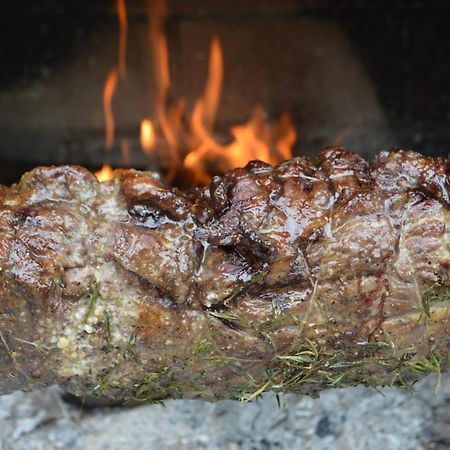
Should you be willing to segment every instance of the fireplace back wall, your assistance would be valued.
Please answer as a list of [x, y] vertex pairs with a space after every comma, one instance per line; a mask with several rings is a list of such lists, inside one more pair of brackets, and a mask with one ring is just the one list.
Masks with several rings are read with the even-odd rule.
[[[367, 157], [380, 150], [394, 146], [411, 148], [429, 154], [446, 156], [450, 148], [450, 27], [450, 7], [444, 1], [382, 1], [372, 2], [348, 1], [236, 1], [219, 2], [168, 0], [166, 29], [170, 56], [171, 87], [169, 101], [184, 97], [187, 111], [192, 110], [196, 99], [202, 94], [207, 76], [209, 45], [213, 35], [221, 39], [224, 58], [224, 82], [216, 129], [224, 141], [229, 140], [228, 127], [247, 121], [255, 104], [261, 104], [272, 118], [284, 110], [290, 113], [298, 134], [294, 154], [316, 154], [324, 145], [341, 144]], [[149, 34], [148, 1], [128, 1], [127, 79], [119, 85], [112, 104], [116, 123], [116, 140], [111, 154], [105, 154], [102, 92], [107, 74], [117, 61], [118, 25], [114, 0], [48, 0], [30, 2], [14, 0], [0, 5], [1, 62], [0, 90], [0, 183], [13, 183], [22, 172], [38, 164], [78, 163], [96, 170], [107, 158], [113, 166], [125, 165], [144, 168], [148, 165], [139, 147], [139, 123], [145, 117], [154, 117], [155, 82]], [[125, 141], [130, 149], [129, 157], [124, 161], [119, 149]]]

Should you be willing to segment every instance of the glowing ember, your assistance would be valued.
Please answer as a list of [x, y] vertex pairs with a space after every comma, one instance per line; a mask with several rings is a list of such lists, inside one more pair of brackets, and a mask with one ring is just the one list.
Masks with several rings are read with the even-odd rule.
[[155, 145], [155, 132], [153, 124], [150, 119], [145, 119], [141, 122], [140, 133], [140, 143], [142, 148], [145, 153], [150, 154]]
[[113, 169], [107, 164], [105, 164], [101, 169], [95, 173], [95, 175], [100, 182], [103, 182], [111, 180], [113, 176]]

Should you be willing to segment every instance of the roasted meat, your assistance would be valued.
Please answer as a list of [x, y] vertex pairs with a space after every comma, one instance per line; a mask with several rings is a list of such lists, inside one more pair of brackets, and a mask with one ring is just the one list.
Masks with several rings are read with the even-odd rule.
[[370, 163], [339, 148], [325, 150], [316, 162], [303, 157], [287, 161], [274, 168], [258, 160], [214, 179], [210, 186], [187, 192], [167, 188], [155, 174], [128, 170], [116, 170], [113, 181], [101, 183], [87, 170], [74, 166], [38, 168], [24, 175], [18, 185], [0, 188], [0, 393], [45, 386], [55, 382], [76, 395], [95, 394], [115, 399], [157, 401], [170, 397], [215, 399], [230, 398], [252, 399], [265, 390], [290, 391], [312, 394], [326, 388], [360, 384], [409, 386], [426, 373], [448, 371], [450, 340], [450, 215], [448, 161], [405, 151], [382, 152]]

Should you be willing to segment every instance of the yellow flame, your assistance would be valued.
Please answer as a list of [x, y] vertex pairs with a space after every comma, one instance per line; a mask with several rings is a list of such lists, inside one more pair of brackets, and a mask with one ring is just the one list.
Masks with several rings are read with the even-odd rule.
[[151, 153], [152, 149], [154, 148], [156, 139], [155, 136], [155, 132], [154, 127], [152, 121], [148, 119], [144, 119], [141, 123], [140, 132], [140, 143], [143, 150], [147, 154]]
[[113, 172], [112, 168], [108, 164], [104, 164], [101, 169], [95, 173], [96, 178], [97, 176], [98, 181], [103, 182], [111, 180], [113, 177]]

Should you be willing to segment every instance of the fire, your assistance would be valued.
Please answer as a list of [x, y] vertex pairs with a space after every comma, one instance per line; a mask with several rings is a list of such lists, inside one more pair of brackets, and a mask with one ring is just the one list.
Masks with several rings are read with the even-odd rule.
[[[128, 28], [128, 22], [126, 4], [125, 0], [117, 0], [116, 5], [119, 24], [119, 37], [118, 60], [117, 66], [110, 71], [106, 79], [103, 90], [103, 107], [105, 127], [105, 150], [110, 151], [113, 149], [115, 133], [115, 122], [112, 104], [113, 98], [117, 88], [118, 80], [119, 76], [124, 79], [126, 78], [126, 48]], [[105, 164], [100, 171], [95, 174], [100, 181], [105, 181], [112, 178], [112, 169], [109, 165]]]
[[164, 25], [166, 14], [166, 6], [164, 0], [153, 0], [148, 2], [149, 34], [153, 57], [155, 81], [155, 103], [154, 107], [157, 120], [163, 136], [168, 145], [167, 147], [169, 162], [169, 170], [165, 177], [170, 181], [174, 178], [179, 164], [178, 143], [175, 131], [168, 118], [166, 103], [171, 83], [169, 65], [169, 55], [167, 39], [164, 30]]
[[112, 69], [106, 80], [103, 91], [103, 105], [105, 125], [105, 146], [107, 150], [111, 150], [113, 146], [114, 142], [115, 126], [114, 116], [112, 108], [112, 101], [117, 85], [117, 76], [118, 74], [116, 69]]
[[[232, 143], [224, 144], [215, 136], [214, 127], [221, 96], [224, 76], [224, 61], [220, 39], [214, 35], [210, 48], [208, 74], [203, 94], [194, 104], [189, 118], [186, 121], [186, 106], [183, 99], [170, 103], [170, 92], [171, 86], [168, 43], [165, 31], [166, 6], [164, 0], [148, 0], [149, 34], [153, 58], [155, 89], [153, 109], [154, 120], [146, 119], [142, 120], [140, 126], [140, 145], [143, 152], [148, 155], [152, 154], [152, 161], [159, 161], [161, 170], [166, 170], [165, 176], [169, 182], [182, 174], [185, 183], [186, 172], [191, 183], [195, 185], [208, 183], [213, 175], [246, 165], [251, 160], [258, 159], [274, 165], [292, 156], [292, 148], [296, 140], [296, 133], [289, 116], [283, 113], [278, 120], [270, 123], [262, 107], [256, 107], [247, 123], [230, 127]], [[105, 147], [109, 152], [113, 148], [115, 133], [115, 126], [112, 102], [119, 80], [126, 80], [126, 47], [128, 31], [126, 0], [116, 0], [117, 12], [119, 24], [119, 42], [117, 66], [110, 71], [104, 85], [103, 94], [103, 102], [105, 125]], [[96, 175], [102, 181], [109, 179], [112, 175], [111, 166], [105, 165]], [[127, 160], [132, 150], [128, 145], [121, 145], [122, 161]]]
[[184, 157], [183, 166], [193, 174], [193, 184], [204, 184], [209, 182], [211, 178], [209, 167], [213, 167], [221, 173], [231, 169], [244, 166], [251, 160], [258, 159], [274, 165], [292, 156], [292, 147], [296, 139], [296, 133], [289, 116], [285, 113], [281, 116], [276, 126], [269, 124], [261, 107], [256, 107], [251, 118], [246, 124], [233, 126], [230, 131], [235, 141], [228, 145], [222, 145], [213, 137], [212, 130], [220, 97], [223, 77], [223, 57], [220, 42], [217, 38], [213, 38], [211, 45], [209, 71], [204, 96], [196, 102], [191, 118], [191, 132], [198, 144]]
[[127, 46], [128, 24], [128, 20], [127, 13], [126, 4], [125, 0], [117, 0], [117, 12], [119, 23], [119, 37], [118, 60], [118, 70], [121, 78], [126, 79], [126, 58]]
[[101, 169], [95, 173], [96, 178], [97, 176], [98, 181], [103, 182], [111, 180], [113, 176], [113, 169], [108, 164], [104, 164]]
[[155, 145], [155, 132], [154, 127], [152, 121], [148, 119], [144, 119], [141, 123], [140, 132], [140, 141], [141, 147], [145, 153], [150, 154]]
[[283, 113], [280, 117], [278, 123], [278, 138], [276, 143], [276, 147], [279, 153], [281, 161], [283, 161], [292, 158], [292, 148], [297, 138], [297, 134], [293, 125], [292, 121], [290, 117], [287, 113]]
[[256, 107], [250, 120], [245, 124], [232, 127], [230, 131], [234, 139], [233, 143], [224, 146], [219, 144], [206, 130], [200, 121], [202, 103], [197, 103], [197, 110], [193, 112], [192, 124], [196, 134], [201, 137], [202, 142], [196, 149], [187, 154], [183, 162], [185, 168], [194, 174], [194, 184], [204, 184], [210, 181], [211, 176], [207, 167], [212, 166], [222, 173], [237, 167], [245, 166], [249, 161], [258, 159], [273, 165], [291, 157], [291, 148], [297, 137], [289, 121], [286, 125], [287, 130], [283, 130], [281, 138], [275, 142], [274, 131], [266, 121], [264, 111], [260, 106]]
[[211, 42], [208, 80], [206, 86], [203, 100], [204, 104], [203, 119], [205, 124], [208, 129], [212, 129], [215, 120], [216, 114], [220, 99], [223, 80], [223, 58], [220, 40], [215, 36]]

